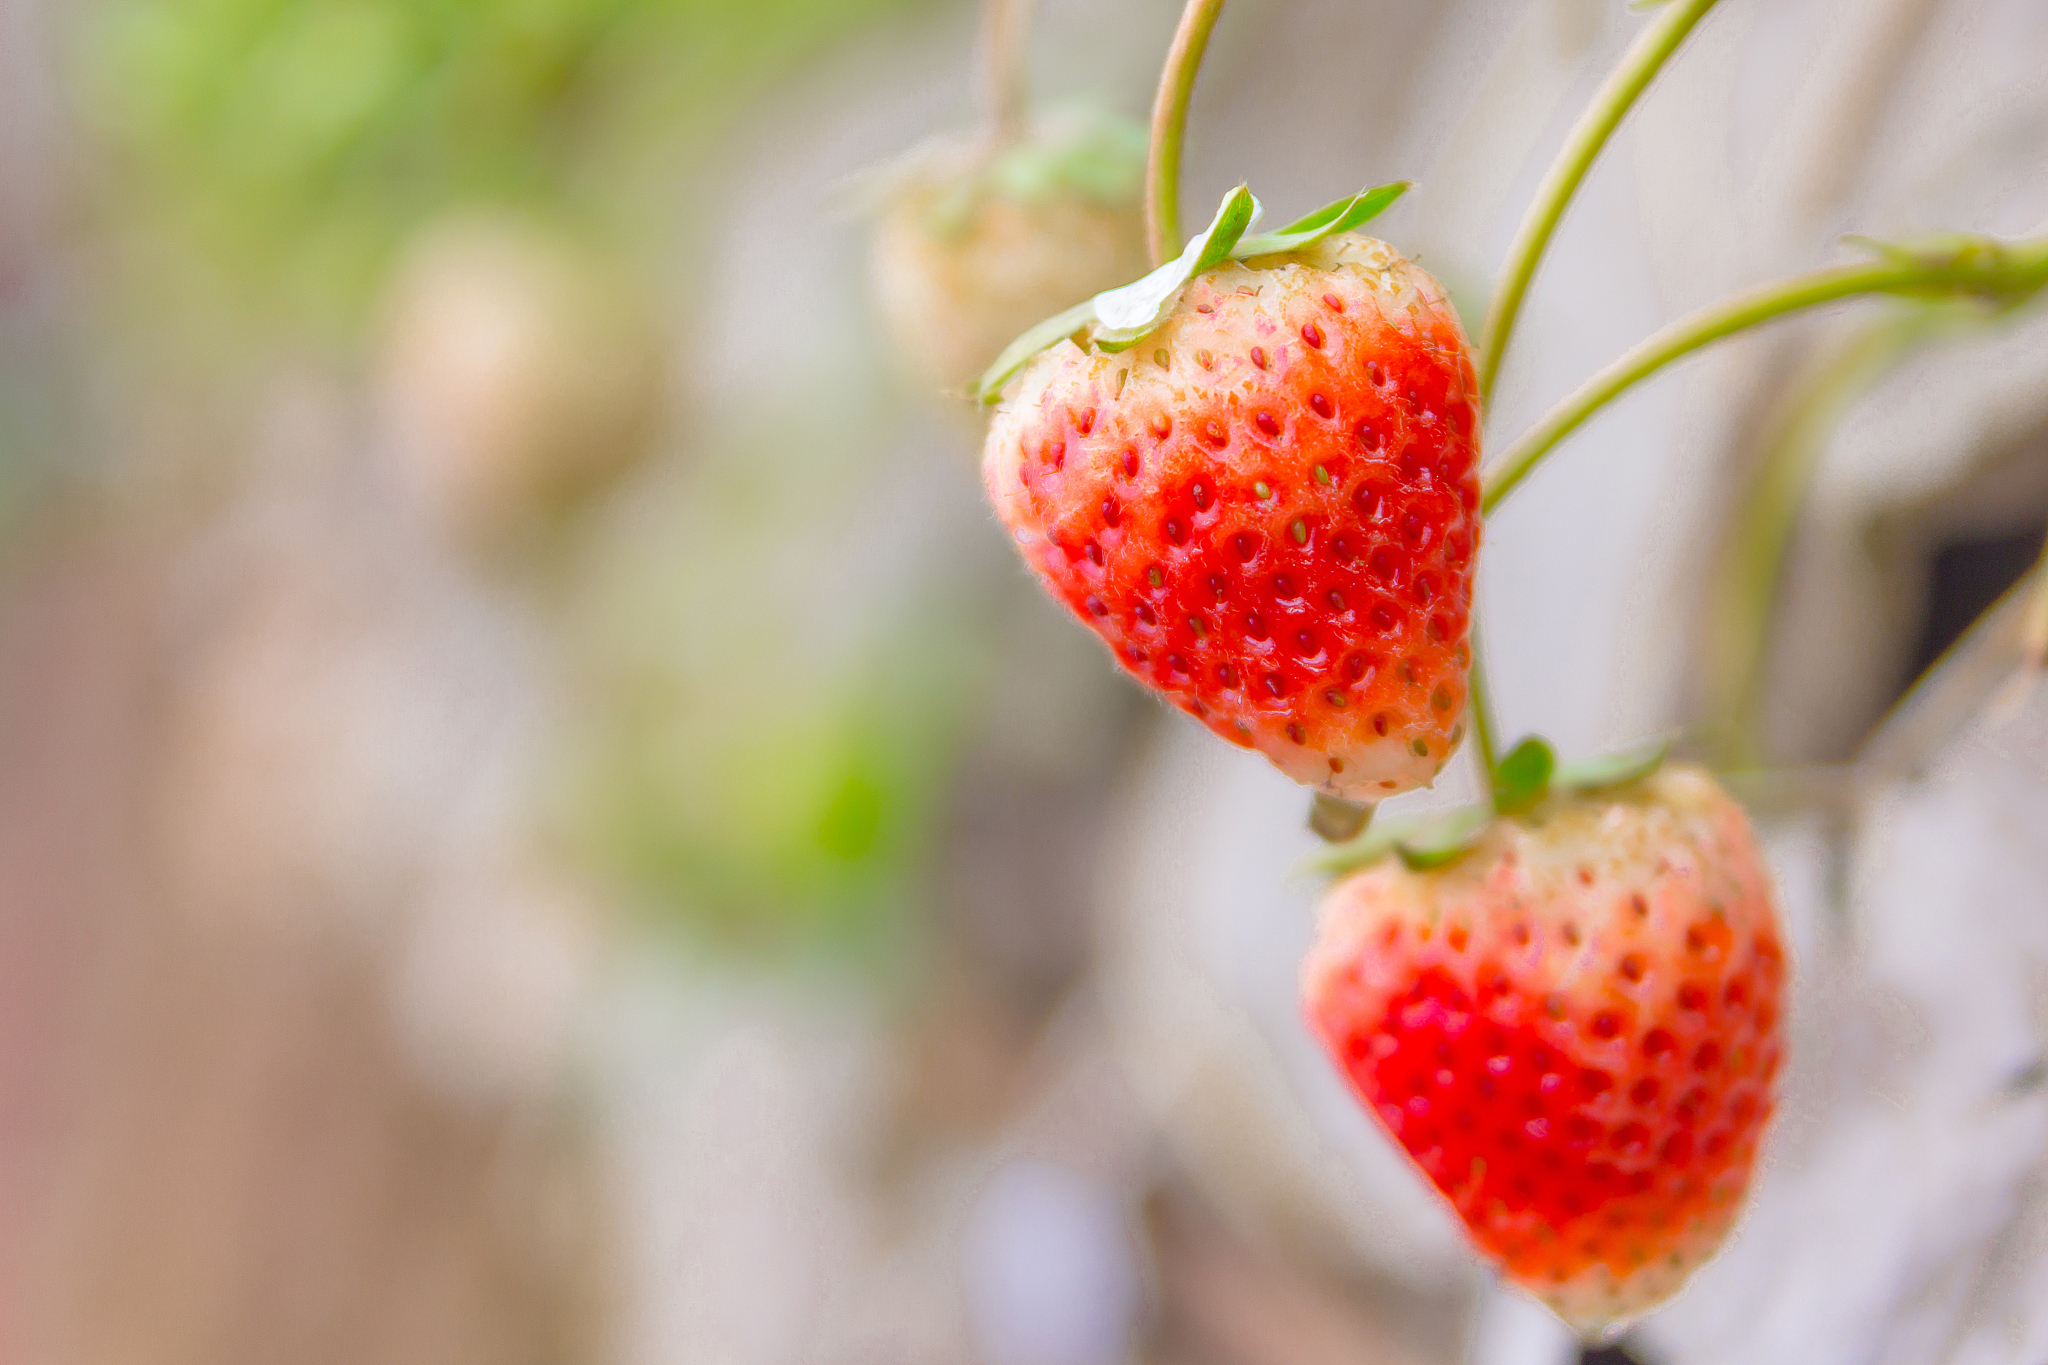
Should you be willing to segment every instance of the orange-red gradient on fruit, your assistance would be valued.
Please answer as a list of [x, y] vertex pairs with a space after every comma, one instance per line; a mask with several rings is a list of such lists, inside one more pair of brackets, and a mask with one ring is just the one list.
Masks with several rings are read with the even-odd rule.
[[1430, 782], [1463, 736], [1472, 576], [1479, 542], [1477, 392], [1467, 340], [1439, 284], [1383, 243], [1347, 233], [1298, 255], [1226, 264], [1191, 281], [1169, 319], [1132, 349], [1113, 354], [1064, 342], [1037, 357], [1008, 388], [988, 439], [983, 472], [997, 511], [1046, 585], [1109, 644], [1122, 666], [1234, 743], [1256, 747], [1297, 780], [1358, 800], [1375, 800]]
[[1700, 770], [1669, 767], [1618, 794], [1553, 798], [1526, 817], [1498, 820], [1473, 854], [1447, 868], [1418, 873], [1389, 858], [1333, 887], [1303, 977], [1307, 1018], [1362, 1100], [1454, 1208], [1480, 1249], [1573, 1325], [1587, 1330], [1634, 1316], [1672, 1293], [1721, 1243], [1743, 1203], [1783, 1057], [1785, 962], [1768, 875], [1743, 812]]

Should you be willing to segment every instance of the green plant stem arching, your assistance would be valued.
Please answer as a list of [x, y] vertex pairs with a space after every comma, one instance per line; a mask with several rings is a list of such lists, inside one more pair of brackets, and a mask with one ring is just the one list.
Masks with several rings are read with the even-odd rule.
[[1716, 718], [1718, 765], [1738, 770], [1764, 768], [1768, 761], [1763, 709], [1771, 657], [1771, 627], [1789, 545], [1831, 437], [1847, 409], [1935, 327], [1939, 313], [1928, 309], [1886, 310], [1800, 370], [1781, 399], [1762, 438], [1757, 458], [1736, 500], [1715, 561], [1700, 679], [1707, 714]]
[[2010, 307], [2048, 286], [2048, 237], [2015, 243], [1960, 238], [1920, 246], [1884, 247], [1876, 260], [1824, 269], [1766, 286], [1684, 319], [1654, 335], [1592, 377], [1550, 411], [1493, 464], [1485, 479], [1482, 508], [1488, 515], [1562, 441], [1613, 399], [1669, 364], [1720, 339], [1802, 310], [1858, 296], [1880, 294], [1938, 297], [1979, 297]]
[[1648, 84], [1716, 0], [1674, 0], [1642, 34], [1575, 125], [1539, 187], [1514, 237], [1482, 331], [1478, 370], [1483, 403], [1490, 400], [1503, 355], [1536, 268], [1569, 203], [1604, 146]]
[[1471, 716], [1473, 737], [1481, 767], [1481, 787], [1489, 799], [1496, 785], [1499, 762], [1498, 733], [1486, 679], [1484, 656], [1476, 623], [1470, 634], [1471, 661], [1468, 672], [1469, 710]]
[[1148, 247], [1154, 267], [1165, 263], [1179, 252], [1182, 240], [1178, 216], [1180, 177], [1188, 109], [1196, 78], [1212, 31], [1225, 0], [1188, 0], [1163, 69], [1151, 119], [1150, 145], [1145, 186], [1145, 223]]

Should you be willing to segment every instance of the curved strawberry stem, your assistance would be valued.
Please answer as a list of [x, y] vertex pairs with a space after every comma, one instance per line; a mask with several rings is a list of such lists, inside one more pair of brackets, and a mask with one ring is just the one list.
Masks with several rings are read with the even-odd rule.
[[1030, 26], [1032, 0], [984, 0], [979, 43], [981, 90], [988, 141], [997, 149], [1018, 141], [1026, 129], [1029, 97], [1026, 70], [1027, 38]]
[[1541, 258], [1564, 213], [1597, 156], [1645, 88], [1716, 0], [1677, 0], [1644, 31], [1572, 129], [1519, 226], [1482, 330], [1478, 370], [1482, 402], [1490, 401], [1500, 364], [1528, 289]]
[[1757, 289], [1669, 326], [1609, 365], [1560, 402], [1493, 464], [1484, 481], [1482, 510], [1490, 514], [1547, 454], [1609, 402], [1669, 364], [1720, 339], [1809, 308], [1863, 295], [1884, 294], [1936, 297], [1979, 297], [2001, 307], [2016, 306], [2048, 285], [2048, 237], [2013, 243], [1957, 237], [1914, 246], [1880, 246], [1877, 260], [1823, 269]]
[[1873, 319], [1796, 376], [1772, 420], [1753, 471], [1739, 495], [1713, 577], [1703, 672], [1707, 714], [1720, 718], [1719, 766], [1748, 770], [1766, 765], [1763, 707], [1771, 651], [1770, 626], [1790, 542], [1831, 435], [1844, 412], [1931, 331], [1937, 316], [1932, 310], [1903, 310]]
[[1476, 625], [1470, 636], [1471, 661], [1468, 672], [1469, 709], [1472, 717], [1473, 737], [1482, 769], [1481, 784], [1484, 797], [1491, 805], [1498, 781], [1499, 763], [1498, 732], [1492, 709], [1490, 692], [1486, 682], [1484, 658]]
[[1146, 234], [1152, 264], [1156, 267], [1177, 256], [1182, 242], [1178, 216], [1180, 175], [1187, 115], [1196, 77], [1212, 31], [1225, 0], [1188, 0], [1163, 68], [1152, 115], [1145, 193]]

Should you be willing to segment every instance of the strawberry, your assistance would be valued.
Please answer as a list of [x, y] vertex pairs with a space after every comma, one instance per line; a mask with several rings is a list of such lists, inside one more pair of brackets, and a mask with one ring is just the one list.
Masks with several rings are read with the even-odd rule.
[[661, 413], [662, 348], [653, 317], [604, 261], [566, 235], [521, 215], [467, 213], [436, 222], [418, 235], [392, 278], [376, 388], [401, 484], [441, 529], [472, 550], [516, 545], [606, 487], [644, 453]]
[[920, 379], [945, 387], [958, 387], [983, 369], [1015, 334], [1046, 315], [1119, 283], [1143, 268], [1145, 254], [1139, 197], [1146, 133], [1138, 126], [1076, 111], [1050, 117], [1020, 141], [994, 147], [979, 137], [941, 140], [918, 150], [895, 175], [872, 232], [869, 263], [874, 297], [897, 353]]
[[[1118, 331], [1107, 295], [1096, 300], [1095, 326], [1030, 358], [1008, 379], [985, 446], [984, 479], [998, 514], [1045, 586], [1109, 644], [1122, 667], [1233, 742], [1257, 748], [1293, 778], [1353, 801], [1372, 801], [1432, 781], [1463, 734], [1472, 578], [1479, 536], [1477, 390], [1468, 342], [1441, 286], [1383, 242], [1342, 230], [1361, 216], [1340, 203], [1283, 232], [1216, 249], [1217, 226], [1159, 276], [1144, 303], [1187, 274], [1156, 315]], [[1389, 203], [1399, 186], [1368, 192]]]
[[1636, 1315], [1672, 1293], [1719, 1246], [1740, 1208], [1772, 1103], [1782, 1054], [1785, 965], [1769, 878], [1743, 812], [1704, 771], [1679, 766], [1608, 791], [1550, 793], [1523, 815], [1494, 819], [1460, 860], [1424, 870], [1387, 858], [1339, 882], [1329, 894], [1302, 978], [1307, 1019], [1366, 1106], [1451, 1205], [1483, 1253], [1575, 1327], [1588, 1332]]

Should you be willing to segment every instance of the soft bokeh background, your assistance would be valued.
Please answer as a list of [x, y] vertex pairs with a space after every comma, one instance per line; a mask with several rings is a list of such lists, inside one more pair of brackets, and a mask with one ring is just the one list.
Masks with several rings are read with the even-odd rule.
[[[1135, 692], [1026, 579], [979, 499], [976, 413], [909, 374], [880, 326], [866, 271], [873, 166], [974, 116], [972, 8], [949, 0], [5, 0], [0, 5], [0, 1365], [442, 1362], [1543, 1365], [1580, 1357], [1550, 1318], [1488, 1285], [1438, 1210], [1321, 1064], [1295, 1014], [1292, 972], [1311, 925], [1300, 793]], [[1673, 724], [1743, 780], [1775, 853], [1801, 958], [1796, 1067], [1766, 1180], [1736, 1246], [1678, 1301], [1593, 1360], [2040, 1365], [2048, 1345], [2048, 694], [2021, 681], [2010, 601], [1887, 721], [1890, 706], [2032, 562], [2048, 524], [2048, 322], [1899, 306], [1840, 310], [1725, 347], [1604, 415], [1490, 529], [1482, 596], [1504, 719], [1577, 755]], [[1652, 326], [1737, 288], [1836, 258], [1841, 233], [2028, 232], [2048, 222], [2048, 11], [2035, 0], [1724, 0], [1596, 169], [1536, 287], [1492, 424], [1496, 443]], [[1245, 176], [1283, 219], [1373, 180], [1420, 183], [1379, 227], [1477, 310], [1524, 200], [1581, 103], [1643, 21], [1615, 0], [1234, 0], [1220, 27], [1191, 124], [1190, 213]], [[1038, 96], [1141, 116], [1178, 7], [1167, 0], [1043, 0], [1028, 63]]]

